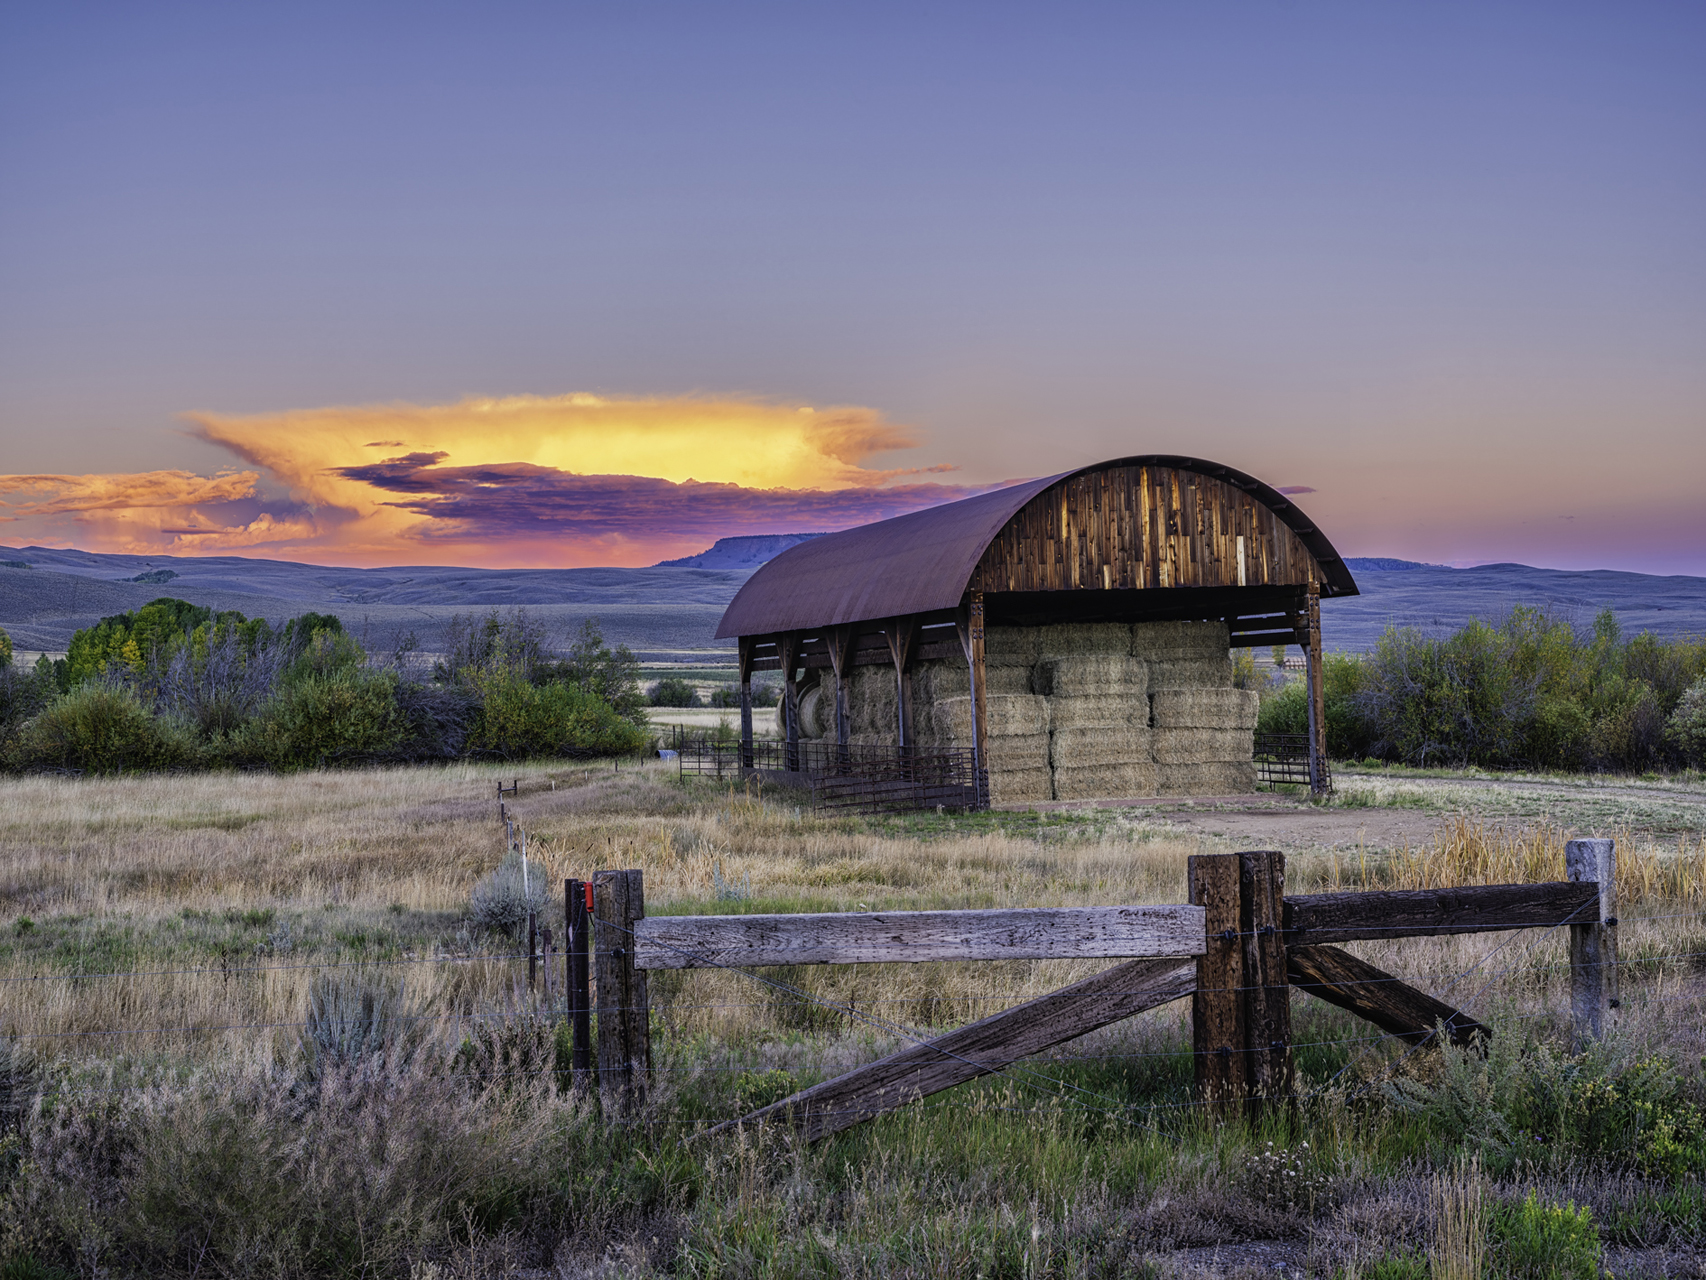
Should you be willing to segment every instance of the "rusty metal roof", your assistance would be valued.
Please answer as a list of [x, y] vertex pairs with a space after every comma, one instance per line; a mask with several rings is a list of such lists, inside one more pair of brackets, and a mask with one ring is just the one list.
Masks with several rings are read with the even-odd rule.
[[1353, 578], [1330, 543], [1284, 494], [1244, 473], [1204, 460], [1168, 455], [1147, 455], [1110, 460], [812, 539], [788, 549], [759, 568], [737, 593], [718, 626], [717, 638], [776, 633], [957, 608], [980, 559], [1002, 528], [1035, 496], [1076, 475], [1118, 466], [1165, 466], [1193, 472], [1234, 485], [1270, 509], [1295, 532], [1322, 569], [1322, 596], [1358, 594]]

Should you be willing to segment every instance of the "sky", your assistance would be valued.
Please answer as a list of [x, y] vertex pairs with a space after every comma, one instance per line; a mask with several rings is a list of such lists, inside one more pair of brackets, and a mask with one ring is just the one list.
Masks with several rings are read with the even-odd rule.
[[1370, 3], [384, 5], [0, 5], [0, 543], [163, 554], [240, 554], [332, 564], [638, 565], [699, 550], [719, 536], [834, 529], [1113, 457], [1167, 452], [1212, 459], [1289, 489], [1343, 555], [1706, 574], [1706, 5]]

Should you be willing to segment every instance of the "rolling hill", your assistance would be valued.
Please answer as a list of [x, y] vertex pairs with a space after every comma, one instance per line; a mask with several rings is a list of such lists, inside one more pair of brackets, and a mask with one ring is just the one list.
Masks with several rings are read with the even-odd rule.
[[[337, 614], [349, 628], [381, 646], [412, 630], [431, 651], [452, 615], [524, 606], [560, 637], [596, 616], [610, 641], [626, 643], [648, 661], [726, 661], [731, 644], [712, 640], [717, 621], [737, 589], [763, 560], [811, 534], [725, 539], [695, 557], [647, 568], [489, 570], [438, 566], [348, 569], [239, 557], [124, 556], [32, 547], [0, 549], [0, 622], [19, 649], [60, 651], [75, 629], [166, 595], [276, 620], [309, 610]], [[1455, 569], [1406, 561], [1350, 559], [1362, 596], [1324, 602], [1322, 622], [1331, 649], [1367, 650], [1388, 623], [1448, 631], [1472, 617], [1497, 618], [1516, 605], [1543, 605], [1586, 627], [1601, 608], [1611, 607], [1626, 632], [1651, 631], [1661, 635], [1706, 635], [1706, 578], [1608, 571], [1572, 572], [1505, 564]]]

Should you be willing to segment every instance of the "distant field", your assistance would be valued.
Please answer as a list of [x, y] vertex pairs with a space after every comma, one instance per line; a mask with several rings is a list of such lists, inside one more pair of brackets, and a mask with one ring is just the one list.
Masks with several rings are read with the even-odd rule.
[[[524, 606], [561, 640], [591, 616], [599, 619], [608, 640], [634, 648], [652, 672], [680, 662], [728, 666], [734, 644], [714, 639], [717, 622], [750, 572], [691, 568], [607, 568], [564, 570], [489, 570], [435, 567], [343, 569], [234, 557], [187, 558], [115, 556], [32, 548], [0, 548], [0, 561], [25, 561], [32, 569], [0, 567], [0, 622], [20, 649], [62, 651], [74, 630], [164, 595], [276, 619], [310, 610], [335, 614], [379, 648], [412, 631], [428, 651], [439, 647], [445, 625], [454, 614]], [[1329, 648], [1365, 652], [1389, 623], [1451, 631], [1472, 617], [1496, 618], [1517, 605], [1544, 606], [1587, 626], [1604, 606], [1612, 608], [1626, 632], [1649, 631], [1665, 636], [1706, 635], [1706, 578], [1653, 576], [1611, 571], [1567, 572], [1504, 564], [1461, 570], [1423, 566], [1398, 570], [1362, 567], [1350, 561], [1363, 595], [1323, 603], [1323, 627]], [[139, 583], [121, 580], [164, 571], [176, 575], [165, 581]]]

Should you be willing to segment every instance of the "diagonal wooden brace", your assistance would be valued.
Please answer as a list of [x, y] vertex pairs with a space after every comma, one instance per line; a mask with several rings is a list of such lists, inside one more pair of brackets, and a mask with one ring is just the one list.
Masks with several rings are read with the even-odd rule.
[[1287, 951], [1287, 975], [1289, 982], [1310, 994], [1360, 1016], [1409, 1043], [1422, 1043], [1434, 1035], [1437, 1024], [1443, 1023], [1453, 1043], [1461, 1046], [1492, 1035], [1488, 1028], [1463, 1013], [1402, 982], [1374, 966], [1338, 948], [1329, 946], [1290, 947]]
[[1196, 983], [1196, 961], [1172, 958], [1134, 961], [1111, 968], [1091, 978], [893, 1054], [710, 1130], [712, 1134], [735, 1126], [775, 1120], [791, 1123], [811, 1142], [896, 1109], [918, 1099], [1003, 1068], [1016, 1061], [1152, 1008], [1191, 995]]

